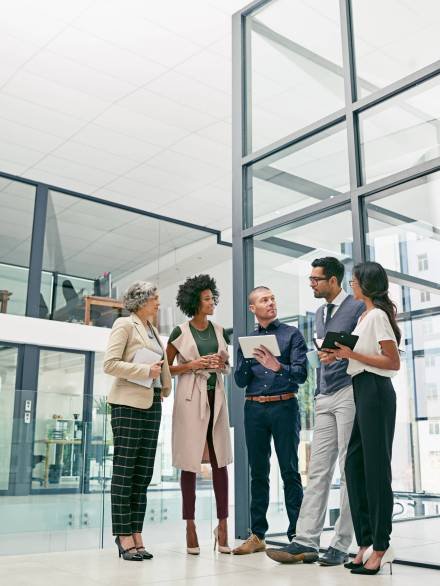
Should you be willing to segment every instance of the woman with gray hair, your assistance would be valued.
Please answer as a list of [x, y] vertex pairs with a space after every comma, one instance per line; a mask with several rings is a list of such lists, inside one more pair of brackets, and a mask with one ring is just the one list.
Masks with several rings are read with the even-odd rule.
[[159, 298], [157, 287], [147, 282], [139, 281], [132, 284], [125, 293], [123, 299], [125, 308], [130, 312], [130, 316], [117, 319], [112, 327], [104, 360], [104, 372], [116, 377], [111, 389], [108, 400], [111, 407], [111, 420], [114, 442], [113, 468], [111, 492], [112, 526], [120, 557], [126, 560], [139, 561], [152, 558], [143, 545], [142, 531], [146, 507], [146, 492], [152, 477], [162, 410], [161, 400], [171, 393], [171, 378], [167, 358], [159, 333], [153, 324], [159, 307]]

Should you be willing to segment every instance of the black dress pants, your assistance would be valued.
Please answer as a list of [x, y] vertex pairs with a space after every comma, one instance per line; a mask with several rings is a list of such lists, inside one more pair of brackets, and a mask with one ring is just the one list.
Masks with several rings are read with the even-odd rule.
[[359, 546], [373, 545], [374, 550], [381, 551], [388, 549], [392, 525], [393, 500], [391, 460], [396, 414], [396, 396], [390, 378], [380, 376], [370, 372], [362, 372], [352, 378], [356, 411], [352, 433], [348, 447], [345, 466], [346, 480], [353, 523], [357, 542]]
[[303, 496], [301, 477], [298, 471], [298, 449], [300, 441], [300, 430], [301, 426], [298, 402], [296, 397], [289, 400], [274, 402], [260, 403], [246, 400], [244, 418], [246, 441], [251, 477], [251, 531], [263, 540], [269, 525], [266, 516], [269, 504], [270, 489], [269, 482], [271, 447], [271, 440], [273, 439], [281, 476], [284, 484], [285, 505], [289, 521], [287, 533], [290, 540], [294, 534]]

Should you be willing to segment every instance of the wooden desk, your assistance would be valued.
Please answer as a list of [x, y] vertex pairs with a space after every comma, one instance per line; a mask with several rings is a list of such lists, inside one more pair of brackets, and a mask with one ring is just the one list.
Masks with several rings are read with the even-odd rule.
[[84, 322], [86, 325], [90, 325], [90, 319], [91, 307], [92, 305], [122, 310], [124, 306], [122, 302], [118, 300], [106, 297], [94, 296], [85, 296], [84, 299], [85, 303], [84, 314]]
[[7, 290], [0, 290], [0, 312], [3, 313], [7, 313], [7, 309], [8, 301], [12, 294], [13, 293]]
[[44, 463], [45, 465], [43, 483], [44, 488], [49, 486], [49, 461], [50, 449], [51, 445], [58, 445], [62, 446], [61, 454], [58, 459], [59, 460], [54, 462], [60, 464], [63, 460], [64, 446], [69, 445], [81, 445], [83, 439], [47, 439], [43, 440], [37, 440], [36, 443], [45, 443], [45, 459]]
[[[36, 443], [41, 443], [45, 444], [45, 451], [44, 470], [43, 485], [46, 489], [49, 485], [50, 447], [53, 445], [58, 446], [62, 446], [61, 452], [58, 458], [54, 459], [56, 464], [62, 465], [64, 450], [64, 446], [69, 446], [82, 445], [84, 440], [82, 439], [45, 439], [43, 440], [36, 440]], [[112, 440], [93, 440], [89, 443], [92, 445], [102, 445], [109, 446], [113, 444]]]

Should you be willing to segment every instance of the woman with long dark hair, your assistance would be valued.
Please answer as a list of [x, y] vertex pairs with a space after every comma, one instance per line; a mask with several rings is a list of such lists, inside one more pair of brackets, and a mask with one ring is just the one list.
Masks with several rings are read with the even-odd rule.
[[[347, 486], [352, 517], [359, 550], [353, 561], [345, 565], [352, 573], [374, 575], [387, 563], [392, 564], [394, 554], [389, 544], [392, 527], [393, 502], [391, 460], [396, 413], [396, 396], [391, 380], [400, 368], [399, 348], [401, 333], [396, 321], [396, 309], [388, 294], [388, 277], [383, 267], [374, 261], [355, 265], [351, 285], [355, 299], [363, 300], [367, 309], [361, 316], [353, 334], [360, 336], [353, 350], [338, 344], [339, 348], [335, 353], [337, 359], [349, 359], [348, 372], [352, 377], [356, 410], [354, 425], [347, 452], [345, 468]], [[368, 558], [367, 550], [372, 545], [372, 551]]]

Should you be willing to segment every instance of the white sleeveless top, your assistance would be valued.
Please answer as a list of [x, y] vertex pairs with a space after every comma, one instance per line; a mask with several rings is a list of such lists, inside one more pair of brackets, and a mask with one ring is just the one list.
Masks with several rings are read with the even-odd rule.
[[[364, 318], [360, 318], [357, 325], [352, 334], [360, 336], [354, 348], [354, 351], [366, 355], [382, 355], [380, 343], [382, 341], [392, 340], [397, 344], [397, 340], [387, 315], [384, 311], [378, 308], [374, 308], [367, 313]], [[394, 377], [398, 371], [394, 370], [387, 370], [368, 365], [353, 359], [349, 359], [349, 364], [346, 372], [353, 377], [358, 374], [365, 371], [371, 372], [384, 377]]]

